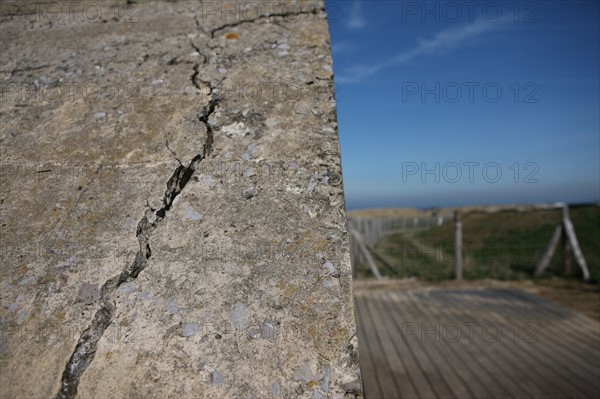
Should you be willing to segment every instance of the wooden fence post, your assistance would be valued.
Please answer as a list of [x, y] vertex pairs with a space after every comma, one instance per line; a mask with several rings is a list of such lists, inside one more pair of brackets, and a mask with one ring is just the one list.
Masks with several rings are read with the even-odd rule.
[[567, 204], [562, 204], [562, 222], [556, 227], [548, 245], [536, 268], [535, 275], [540, 275], [549, 264], [559, 240], [562, 236], [562, 252], [564, 270], [566, 274], [571, 273], [571, 259], [570, 255], [572, 251], [578, 264], [582, 271], [584, 281], [589, 281], [590, 274], [584, 257], [579, 245], [572, 222], [569, 215], [569, 209]]
[[583, 276], [584, 281], [588, 281], [590, 277], [590, 274], [584, 257], [579, 245], [572, 222], [569, 215], [569, 211], [568, 204], [564, 204], [562, 212], [562, 219], [563, 231], [568, 239], [569, 245], [573, 252], [576, 261], [582, 270]]
[[571, 247], [569, 242], [569, 238], [565, 230], [564, 223], [561, 223], [561, 227], [562, 233], [561, 237], [562, 251], [562, 256], [564, 273], [566, 276], [570, 275], [572, 271], [571, 258]]
[[374, 276], [378, 279], [383, 279], [371, 255], [366, 247], [365, 243], [363, 240], [361, 235], [353, 229], [349, 232], [355, 237], [357, 245], [365, 257], [369, 265]]
[[563, 228], [562, 224], [558, 224], [555, 228], [550, 240], [543, 254], [536, 267], [535, 276], [540, 276], [548, 266], [555, 252], [558, 243], [562, 235], [564, 240], [566, 235], [562, 233]]
[[455, 247], [454, 268], [454, 272], [455, 278], [458, 282], [462, 280], [462, 269], [463, 265], [462, 252], [463, 241], [462, 236], [462, 225], [461, 214], [458, 210], [454, 212], [455, 234]]

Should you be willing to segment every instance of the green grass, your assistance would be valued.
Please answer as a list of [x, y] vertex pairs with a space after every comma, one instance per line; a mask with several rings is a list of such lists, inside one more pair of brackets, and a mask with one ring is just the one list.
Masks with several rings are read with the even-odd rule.
[[[534, 269], [550, 238], [554, 228], [561, 218], [560, 210], [541, 210], [527, 212], [505, 211], [492, 214], [470, 213], [463, 215], [464, 278], [473, 280], [487, 278], [506, 280], [516, 280], [532, 278]], [[398, 234], [386, 237], [379, 242], [375, 249], [395, 267], [393, 273], [382, 268], [382, 272], [391, 277], [416, 277], [426, 280], [437, 281], [452, 278], [454, 227], [451, 222], [440, 227], [412, 235]], [[600, 280], [600, 207], [596, 206], [572, 207], [570, 213], [581, 248], [588, 264], [591, 276], [590, 282], [597, 284]], [[550, 265], [542, 277], [557, 276], [564, 276], [571, 278], [581, 278], [581, 271], [572, 257], [572, 273], [566, 276], [562, 264], [562, 249], [559, 245]]]

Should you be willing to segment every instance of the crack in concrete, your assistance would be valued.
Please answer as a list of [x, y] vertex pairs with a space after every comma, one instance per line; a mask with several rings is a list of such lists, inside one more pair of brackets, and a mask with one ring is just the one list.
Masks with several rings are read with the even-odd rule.
[[170, 148], [168, 137], [166, 138], [165, 139], [165, 145], [168, 151], [172, 154], [174, 159], [181, 165], [182, 165], [182, 163], [181, 161], [174, 150]]
[[199, 74], [199, 70], [200, 64], [195, 64], [193, 68], [193, 72], [190, 78], [193, 85], [200, 91], [202, 91], [202, 89], [198, 83], [197, 84], [196, 79]]
[[[209, 81], [200, 81], [209, 87], [209, 101], [197, 115], [198, 121], [205, 125], [207, 136], [202, 148], [202, 153], [196, 154], [186, 167], [176, 158], [179, 164], [167, 182], [167, 188], [164, 194], [163, 206], [156, 210], [149, 207], [142, 218], [138, 223], [136, 230], [139, 245], [139, 249], [133, 262], [125, 267], [120, 274], [106, 281], [101, 288], [101, 307], [97, 311], [87, 329], [83, 331], [73, 352], [63, 372], [60, 390], [56, 396], [57, 399], [66, 399], [75, 397], [81, 377], [94, 359], [99, 341], [110, 324], [116, 311], [116, 304], [113, 296], [121, 285], [137, 278], [145, 268], [152, 253], [149, 241], [152, 233], [158, 226], [172, 207], [175, 200], [189, 182], [199, 163], [211, 155], [214, 139], [214, 133], [209, 119], [215, 111], [220, 102], [220, 98], [215, 94], [216, 86]], [[278, 17], [284, 18], [296, 15], [309, 14], [317, 15], [324, 8], [315, 8], [308, 11], [279, 13], [259, 16], [255, 18], [222, 25], [210, 31], [210, 38], [214, 39], [216, 33], [224, 29], [258, 21], [265, 18]], [[190, 78], [194, 86], [202, 91], [200, 84], [196, 81], [202, 64], [195, 63]], [[204, 64], [208, 61], [198, 46], [190, 38], [189, 43], [192, 48], [204, 57]], [[173, 155], [177, 155], [170, 147], [166, 137], [166, 147]], [[196, 26], [199, 27], [197, 16], [193, 15]]]
[[310, 10], [297, 12], [287, 12], [277, 13], [265, 14], [252, 18], [229, 23], [224, 24], [218, 27], [211, 30], [210, 35], [211, 39], [214, 39], [217, 32], [222, 30], [228, 28], [239, 26], [246, 23], [252, 23], [258, 21], [262, 19], [278, 17], [286, 18], [288, 17], [302, 15], [318, 15], [318, 13], [326, 10], [322, 7], [318, 8], [314, 8]]
[[[203, 145], [202, 152], [192, 158], [187, 166], [180, 163], [168, 180], [162, 207], [156, 211], [149, 207], [135, 229], [139, 245], [139, 249], [133, 262], [125, 267], [123, 271], [105, 282], [101, 289], [101, 307], [97, 311], [87, 329], [83, 331], [71, 356], [63, 371], [60, 390], [56, 396], [57, 399], [75, 398], [81, 377], [94, 359], [99, 341], [107, 328], [112, 322], [116, 309], [116, 304], [113, 298], [114, 294], [122, 284], [136, 279], [145, 268], [152, 253], [149, 242], [151, 234], [155, 230], [171, 208], [176, 198], [183, 190], [190, 180], [200, 162], [210, 156], [214, 140], [212, 128], [208, 121], [210, 117], [215, 111], [220, 101], [218, 97], [214, 95], [214, 88], [208, 81], [210, 101], [197, 115], [199, 121], [206, 126], [207, 137]], [[199, 67], [199, 63], [193, 67], [196, 73]]]

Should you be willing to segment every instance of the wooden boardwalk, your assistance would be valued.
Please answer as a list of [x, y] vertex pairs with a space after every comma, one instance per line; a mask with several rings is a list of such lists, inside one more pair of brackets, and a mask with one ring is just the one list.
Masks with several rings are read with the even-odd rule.
[[600, 324], [589, 318], [519, 290], [499, 289], [478, 290], [474, 289], [395, 291], [383, 289], [371, 290], [357, 289], [355, 295], [357, 320], [359, 325], [359, 347], [365, 395], [367, 399], [390, 398], [600, 398]]

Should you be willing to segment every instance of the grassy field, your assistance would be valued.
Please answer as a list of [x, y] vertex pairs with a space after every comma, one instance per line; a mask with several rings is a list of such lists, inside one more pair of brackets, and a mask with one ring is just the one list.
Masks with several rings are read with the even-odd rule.
[[[494, 213], [466, 212], [463, 216], [464, 279], [469, 280], [485, 279], [508, 280], [523, 280], [532, 278], [536, 263], [546, 246], [555, 226], [560, 220], [560, 210], [533, 210], [522, 212], [511, 210], [504, 210]], [[410, 234], [398, 234], [386, 237], [379, 242], [375, 248], [392, 267], [393, 271], [382, 268], [382, 272], [391, 277], [414, 277], [429, 281], [441, 281], [452, 278], [454, 228], [451, 222], [431, 230]], [[591, 276], [590, 283], [597, 285], [600, 280], [600, 206], [583, 206], [571, 208], [571, 216], [581, 248], [587, 261]], [[572, 258], [572, 273], [566, 275], [562, 262], [562, 252], [559, 246], [549, 267], [540, 279], [545, 279], [557, 276], [576, 279], [581, 277], [581, 272]], [[363, 265], [359, 265], [359, 273], [370, 274]]]

